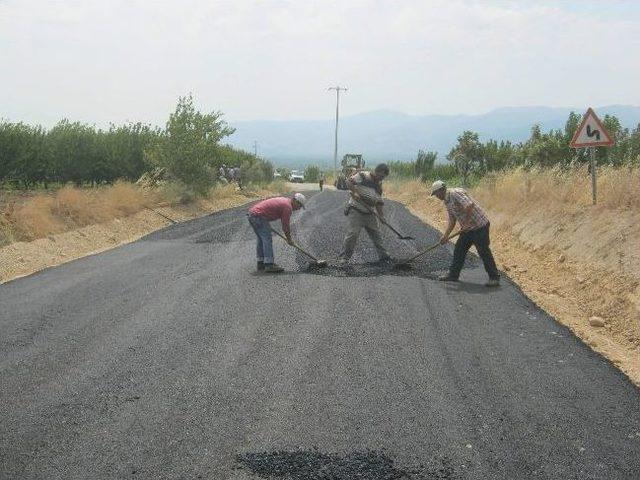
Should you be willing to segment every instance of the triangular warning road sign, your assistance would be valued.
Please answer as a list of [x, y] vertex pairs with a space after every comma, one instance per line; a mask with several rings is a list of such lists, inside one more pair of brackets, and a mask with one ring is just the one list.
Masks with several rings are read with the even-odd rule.
[[576, 131], [570, 143], [570, 147], [575, 148], [603, 146], [612, 146], [614, 142], [612, 138], [596, 115], [592, 108], [589, 108], [585, 114], [580, 125]]

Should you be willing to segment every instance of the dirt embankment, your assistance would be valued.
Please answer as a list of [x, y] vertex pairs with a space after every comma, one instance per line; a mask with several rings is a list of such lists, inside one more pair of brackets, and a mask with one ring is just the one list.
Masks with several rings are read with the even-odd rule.
[[[140, 192], [133, 185], [118, 185], [115, 192], [111, 190], [106, 194], [83, 196], [81, 192], [72, 189], [49, 195], [42, 194], [28, 195], [21, 205], [12, 204], [10, 216], [4, 208], [1, 216], [7, 225], [11, 219], [11, 235], [4, 235], [5, 245], [0, 247], [0, 283], [23, 276], [88, 255], [100, 252], [137, 239], [151, 232], [169, 225], [175, 221], [184, 221], [221, 210], [238, 206], [276, 193], [270, 190], [237, 191], [233, 186], [224, 187], [213, 192], [210, 198], [195, 200], [186, 204], [172, 204], [154, 192]], [[12, 235], [20, 235], [26, 239], [21, 241]]]
[[[489, 180], [470, 192], [489, 213], [492, 224], [492, 247], [500, 268], [516, 281], [529, 297], [573, 332], [592, 348], [612, 361], [636, 384], [640, 384], [640, 211], [636, 204], [638, 200], [637, 184], [617, 185], [628, 190], [628, 196], [618, 191], [619, 199], [607, 198], [607, 178], [602, 179], [602, 205], [589, 205], [589, 189], [576, 185], [581, 179], [554, 178], [550, 175], [515, 173]], [[424, 184], [412, 182], [392, 188], [389, 197], [407, 205], [413, 213], [428, 223], [444, 229], [446, 218], [443, 203], [427, 194]], [[559, 191], [560, 182], [570, 181], [572, 192]]]

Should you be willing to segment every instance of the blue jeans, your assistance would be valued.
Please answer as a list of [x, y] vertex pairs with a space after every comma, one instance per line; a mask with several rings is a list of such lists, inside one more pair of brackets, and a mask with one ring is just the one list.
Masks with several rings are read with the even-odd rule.
[[250, 225], [251, 225], [257, 237], [257, 247], [256, 251], [257, 255], [257, 260], [269, 264], [274, 263], [274, 259], [272, 241], [272, 233], [269, 225], [269, 221], [259, 216], [250, 216], [248, 217]]

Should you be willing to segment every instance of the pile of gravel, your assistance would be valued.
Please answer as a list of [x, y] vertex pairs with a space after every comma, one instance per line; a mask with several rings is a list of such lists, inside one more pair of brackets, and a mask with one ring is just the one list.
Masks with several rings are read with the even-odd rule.
[[446, 479], [458, 478], [447, 460], [441, 461], [439, 467], [428, 467], [421, 464], [418, 468], [404, 469], [396, 466], [393, 459], [381, 452], [370, 450], [350, 452], [344, 455], [328, 453], [323, 453], [316, 449], [308, 450], [283, 451], [245, 453], [237, 455], [236, 460], [238, 468], [264, 479], [307, 480], [388, 480], [407, 479], [411, 480]]

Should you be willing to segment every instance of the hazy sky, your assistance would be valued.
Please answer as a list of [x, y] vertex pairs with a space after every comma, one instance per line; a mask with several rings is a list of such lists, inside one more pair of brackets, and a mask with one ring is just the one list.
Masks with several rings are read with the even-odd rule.
[[223, 110], [228, 120], [331, 118], [335, 100], [326, 87], [337, 84], [349, 87], [341, 105], [344, 115], [389, 108], [413, 114], [452, 113], [478, 113], [502, 106], [544, 105], [585, 107], [612, 103], [640, 105], [640, 1], [561, 1], [363, 0], [319, 1], [89, 0], [0, 0], [0, 117], [50, 125], [63, 116], [99, 125], [130, 120], [164, 124], [178, 97], [192, 91], [201, 110]]

